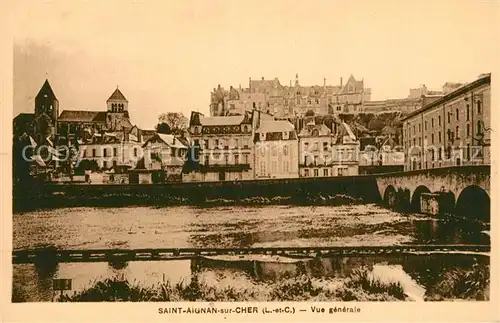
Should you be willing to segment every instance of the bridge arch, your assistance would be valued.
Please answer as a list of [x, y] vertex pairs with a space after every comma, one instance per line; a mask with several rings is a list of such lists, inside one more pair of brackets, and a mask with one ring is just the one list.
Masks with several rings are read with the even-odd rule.
[[482, 188], [476, 185], [470, 185], [463, 189], [457, 199], [455, 210], [455, 214], [460, 217], [474, 219], [489, 222], [490, 220], [490, 197], [486, 191]]
[[420, 213], [421, 211], [421, 195], [424, 193], [431, 193], [430, 189], [426, 186], [424, 185], [420, 185], [415, 189], [411, 198], [410, 208], [412, 212]]
[[383, 201], [386, 207], [390, 208], [388, 209], [393, 209], [396, 207], [397, 201], [397, 195], [396, 190], [393, 185], [388, 185], [385, 190], [383, 198]]

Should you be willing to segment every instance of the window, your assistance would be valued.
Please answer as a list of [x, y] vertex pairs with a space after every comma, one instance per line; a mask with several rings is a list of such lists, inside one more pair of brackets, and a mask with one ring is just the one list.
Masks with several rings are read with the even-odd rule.
[[117, 162], [115, 159], [113, 162], [113, 167], [116, 167], [117, 166]]
[[431, 126], [433, 129], [434, 125], [434, 118], [432, 118], [431, 121]]
[[107, 161], [103, 161], [103, 168], [106, 169], [107, 169]]
[[305, 169], [304, 172], [304, 176], [307, 177], [309, 176], [309, 169]]
[[413, 134], [417, 133], [416, 132], [416, 130], [414, 129], [416, 129], [414, 124], [413, 127]]
[[459, 111], [457, 107], [456, 112], [456, 119], [458, 122], [459, 118]]
[[206, 155], [204, 157], [204, 162], [205, 166], [209, 166], [209, 157], [210, 156]]
[[239, 148], [239, 142], [238, 138], [235, 138], [234, 141], [234, 146], [235, 148]]
[[323, 172], [323, 176], [328, 177], [329, 175], [329, 170], [328, 169], [324, 169]]
[[96, 149], [92, 149], [92, 157], [96, 157]]
[[113, 148], [113, 155], [115, 158], [118, 154], [117, 153], [117, 148]]
[[471, 157], [471, 149], [470, 144], [467, 144], [467, 160], [470, 161]]
[[470, 126], [469, 122], [466, 126], [466, 136], [469, 137], [470, 135]]
[[318, 177], [319, 175], [319, 170], [318, 169], [314, 169], [314, 177]]
[[284, 156], [288, 156], [288, 146], [283, 146], [283, 154]]
[[438, 125], [441, 126], [441, 116], [438, 116]]
[[419, 146], [422, 146], [422, 138], [420, 137], [418, 138]]
[[324, 152], [328, 151], [328, 142], [323, 142], [323, 151], [326, 151]]
[[238, 165], [239, 163], [239, 155], [235, 155], [235, 165]]
[[83, 149], [83, 158], [87, 157], [86, 156], [86, 149]]
[[477, 113], [480, 114], [481, 114], [482, 109], [480, 108], [482, 108], [482, 104], [480, 100], [478, 100], [477, 103]]
[[318, 157], [319, 156], [314, 156], [314, 165], [317, 165]]
[[250, 157], [248, 155], [244, 155], [244, 162], [245, 164], [249, 164], [248, 158]]
[[482, 134], [482, 124], [480, 120], [478, 120], [477, 123], [477, 134], [480, 135]]
[[418, 131], [421, 132], [421, 125], [419, 122], [418, 127]]
[[435, 153], [434, 149], [431, 149], [430, 153], [431, 151], [431, 160], [434, 161], [435, 159], [434, 153]]
[[138, 149], [136, 148], [134, 148], [134, 157], [137, 157], [138, 153]]
[[432, 133], [431, 136], [431, 144], [434, 144], [434, 133]]
[[229, 155], [224, 155], [225, 160], [225, 164], [228, 165], [229, 163]]
[[468, 122], [470, 119], [470, 107], [468, 103], [466, 106], [466, 118]]
[[447, 114], [448, 118], [448, 123], [452, 122], [451, 121], [451, 112], [448, 112], [448, 116]]
[[460, 137], [459, 130], [460, 132], [459, 126], [456, 126], [456, 130], [455, 128], [456, 132], [455, 130], [456, 135], [456, 139], [459, 139]]
[[441, 134], [441, 131], [438, 132], [438, 138], [440, 144], [442, 140]]
[[218, 148], [219, 146], [219, 139], [215, 139], [215, 148]]
[[424, 130], [427, 131], [427, 121], [425, 121], [424, 126]]
[[103, 148], [103, 157], [107, 157], [107, 148]]

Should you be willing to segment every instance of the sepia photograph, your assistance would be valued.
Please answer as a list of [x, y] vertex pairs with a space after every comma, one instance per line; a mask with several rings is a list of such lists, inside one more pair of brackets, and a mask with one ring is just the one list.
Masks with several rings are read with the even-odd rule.
[[[492, 194], [491, 166], [495, 158], [490, 144], [495, 130], [491, 84], [498, 67], [499, 1], [279, 1], [21, 1], [11, 4], [12, 46], [12, 101], [11, 132], [6, 135], [5, 165], [11, 164], [12, 174], [4, 200], [10, 203], [12, 226], [4, 231], [12, 246], [8, 253], [10, 304], [116, 302], [155, 303], [152, 311], [162, 317], [178, 314], [259, 314], [361, 312], [364, 303], [400, 303], [445, 304], [451, 302], [486, 304], [492, 301], [492, 240], [495, 233], [491, 224]], [[217, 308], [218, 303], [227, 303], [251, 305]], [[297, 306], [264, 307], [271, 302]], [[307, 306], [308, 302], [322, 305], [318, 308]]]

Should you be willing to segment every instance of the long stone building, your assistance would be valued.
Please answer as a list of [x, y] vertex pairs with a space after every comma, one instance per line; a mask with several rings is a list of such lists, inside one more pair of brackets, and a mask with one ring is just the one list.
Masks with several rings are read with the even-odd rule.
[[477, 80], [459, 87], [441, 98], [408, 115], [403, 121], [403, 143], [408, 157], [405, 163], [405, 170], [414, 170], [459, 165], [490, 164], [491, 114], [491, 74], [481, 74]]
[[323, 80], [323, 85], [304, 86], [300, 84], [297, 73], [295, 82], [288, 85], [282, 85], [278, 79], [267, 80], [263, 78], [259, 80], [249, 79], [248, 88], [242, 88], [241, 85], [237, 88], [231, 86], [228, 91], [221, 87], [214, 88], [211, 94], [210, 109], [210, 115], [215, 116], [242, 115], [255, 109], [270, 114], [279, 119], [286, 119], [299, 116], [304, 116], [309, 110], [318, 115], [358, 112], [362, 112], [364, 102], [371, 100], [371, 89], [365, 88], [363, 80], [357, 80], [351, 75], [345, 84], [340, 79], [340, 85], [333, 86], [326, 83], [326, 79]]

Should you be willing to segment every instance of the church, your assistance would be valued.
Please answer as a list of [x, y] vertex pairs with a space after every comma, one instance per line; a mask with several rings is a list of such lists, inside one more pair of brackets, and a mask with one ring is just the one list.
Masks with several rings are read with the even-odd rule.
[[[134, 166], [126, 156], [137, 154], [136, 147], [140, 147], [140, 143], [146, 140], [152, 135], [148, 132], [144, 133], [136, 126], [131, 123], [128, 108], [129, 102], [117, 86], [106, 102], [106, 111], [74, 110], [64, 110], [59, 115], [59, 102], [48, 80], [45, 80], [35, 99], [35, 106], [34, 113], [22, 113], [14, 118], [14, 137], [18, 138], [24, 134], [29, 135], [33, 140], [35, 145], [48, 145], [54, 147], [69, 144], [78, 148], [81, 160], [94, 160], [100, 169], [120, 165]], [[133, 150], [133, 154], [129, 153], [125, 155], [124, 150]]]

